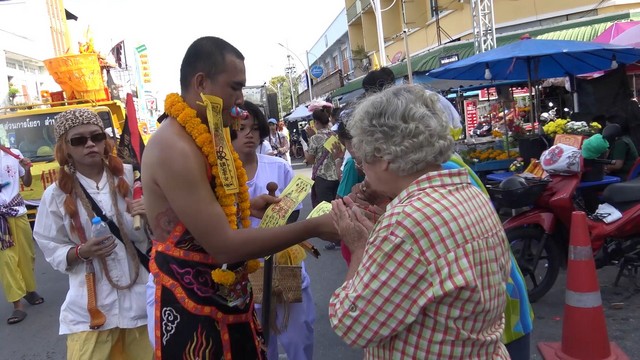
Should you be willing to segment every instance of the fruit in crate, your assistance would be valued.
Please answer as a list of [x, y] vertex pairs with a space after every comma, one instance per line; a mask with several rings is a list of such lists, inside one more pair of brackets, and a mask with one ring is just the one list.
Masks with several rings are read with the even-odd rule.
[[519, 156], [517, 152], [513, 151], [509, 151], [509, 154], [504, 150], [490, 148], [483, 150], [475, 150], [468, 153], [468, 157], [475, 162], [480, 162], [498, 160], [505, 160]]

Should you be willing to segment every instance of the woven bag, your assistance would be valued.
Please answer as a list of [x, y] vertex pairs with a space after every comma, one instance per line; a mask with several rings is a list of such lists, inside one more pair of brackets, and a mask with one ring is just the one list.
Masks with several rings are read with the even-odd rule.
[[[274, 264], [272, 284], [272, 295], [275, 297], [276, 303], [302, 303], [302, 281], [301, 266], [293, 265], [280, 265]], [[264, 268], [260, 267], [256, 272], [249, 274], [249, 279], [252, 285], [254, 302], [261, 305], [263, 297], [264, 277]]]

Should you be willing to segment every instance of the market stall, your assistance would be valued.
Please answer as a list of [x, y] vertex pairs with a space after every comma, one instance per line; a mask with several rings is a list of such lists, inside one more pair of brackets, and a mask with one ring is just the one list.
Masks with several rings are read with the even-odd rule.
[[[517, 139], [519, 151], [530, 153], [529, 149], [522, 149], [526, 139], [537, 137], [543, 142], [542, 127], [538, 126], [539, 113], [538, 108], [540, 102], [536, 100], [537, 84], [542, 80], [561, 77], [569, 77], [574, 82], [577, 75], [614, 68], [621, 64], [632, 64], [640, 59], [640, 49], [588, 42], [551, 40], [524, 39], [447, 65], [429, 72], [428, 76], [441, 79], [460, 80], [493, 80], [497, 81], [518, 80], [527, 83], [528, 101], [518, 103], [511, 89], [501, 91], [507, 94], [507, 99], [502, 100], [500, 94], [496, 94], [499, 101], [493, 104], [489, 103], [489, 114], [494, 115], [503, 123], [505, 151], [510, 151], [513, 139]], [[471, 102], [464, 107], [464, 112], [468, 121], [480, 121], [482, 115], [475, 104]], [[485, 168], [506, 167], [509, 159], [504, 159], [502, 163], [487, 164]], [[526, 125], [525, 117], [529, 119], [530, 125]], [[532, 157], [528, 153], [525, 162]], [[494, 144], [492, 150], [498, 150]], [[477, 150], [471, 149], [471, 153]]]

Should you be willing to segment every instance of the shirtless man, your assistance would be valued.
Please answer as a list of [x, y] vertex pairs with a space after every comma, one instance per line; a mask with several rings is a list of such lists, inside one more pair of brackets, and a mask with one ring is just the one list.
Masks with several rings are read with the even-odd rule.
[[[145, 204], [155, 239], [153, 258], [151, 266], [156, 285], [155, 334], [156, 359], [175, 359], [190, 355], [202, 358], [225, 358], [252, 359], [265, 358], [260, 327], [255, 318], [246, 274], [230, 287], [212, 282], [211, 272], [226, 263], [231, 270], [241, 269], [247, 260], [275, 253], [311, 237], [335, 238], [335, 230], [328, 216], [312, 219], [273, 229], [252, 229], [232, 230], [209, 182], [210, 172], [207, 161], [192, 138], [174, 118], [168, 117], [147, 144], [142, 162], [144, 170], [143, 182]], [[242, 90], [246, 81], [243, 55], [229, 43], [216, 37], [204, 37], [195, 41], [186, 52], [180, 70], [181, 95], [186, 104], [197, 112], [198, 117], [206, 124], [206, 112], [200, 94], [215, 95], [223, 100], [223, 117], [226, 125], [230, 122], [230, 108], [243, 102]], [[251, 215], [261, 217], [266, 206], [275, 199], [263, 194], [251, 200]]]

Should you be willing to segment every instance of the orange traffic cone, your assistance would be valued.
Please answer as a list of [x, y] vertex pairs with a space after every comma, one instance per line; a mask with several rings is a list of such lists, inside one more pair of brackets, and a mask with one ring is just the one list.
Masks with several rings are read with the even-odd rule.
[[539, 343], [538, 348], [544, 359], [568, 359], [591, 360], [618, 359], [630, 359], [615, 343], [609, 342], [603, 309], [601, 295], [590, 240], [585, 212], [574, 211], [572, 215], [565, 301], [563, 320], [562, 339], [561, 343]]

